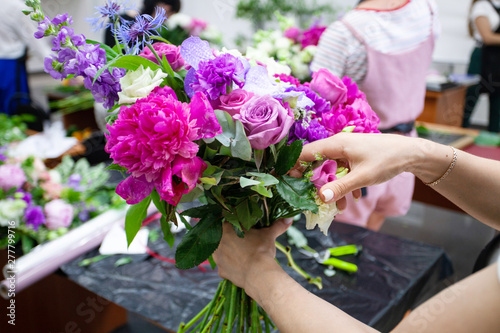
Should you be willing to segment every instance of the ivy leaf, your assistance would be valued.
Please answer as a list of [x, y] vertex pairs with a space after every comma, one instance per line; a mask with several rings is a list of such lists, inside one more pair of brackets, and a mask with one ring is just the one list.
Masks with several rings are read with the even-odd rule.
[[203, 261], [207, 260], [210, 256], [218, 247], [222, 236], [222, 217], [211, 214], [201, 219], [192, 229], [185, 234], [181, 242], [177, 248], [175, 256], [176, 263], [176, 267], [180, 269], [189, 269], [201, 264]]
[[296, 140], [289, 145], [284, 147], [279, 151], [275, 171], [278, 176], [286, 174], [296, 163], [301, 153], [303, 146], [304, 140]]
[[281, 197], [289, 203], [292, 207], [302, 210], [306, 210], [311, 211], [314, 213], [318, 213], [318, 206], [315, 202], [310, 193], [314, 190], [314, 184], [309, 181], [284, 175], [279, 179], [280, 181], [276, 188]]
[[125, 224], [125, 228], [127, 239], [128, 247], [131, 243], [140, 229], [142, 225], [143, 220], [147, 217], [147, 210], [151, 202], [151, 196], [148, 196], [139, 203], [134, 205], [131, 205], [128, 209], [126, 215]]

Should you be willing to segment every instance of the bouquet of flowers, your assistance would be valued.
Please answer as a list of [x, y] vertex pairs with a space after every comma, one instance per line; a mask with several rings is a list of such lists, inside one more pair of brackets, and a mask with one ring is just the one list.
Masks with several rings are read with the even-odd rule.
[[[116, 11], [119, 5], [111, 1], [99, 9], [103, 16], [109, 17], [121, 44], [111, 49], [77, 35], [69, 28], [70, 18], [66, 15], [51, 20], [43, 15], [37, 0], [27, 0], [31, 17], [39, 22], [41, 35], [52, 36], [57, 54], [46, 62], [47, 70], [56, 78], [81, 74], [97, 101], [104, 103], [110, 110], [106, 148], [114, 162], [111, 168], [125, 172], [129, 176], [116, 187], [116, 192], [130, 204], [125, 225], [128, 242], [132, 241], [146, 215], [147, 208], [153, 203], [162, 214], [161, 223], [165, 240], [172, 246], [175, 239], [170, 230], [170, 223], [184, 223], [188, 230], [176, 250], [175, 259], [177, 268], [189, 269], [209, 260], [221, 240], [223, 223], [230, 223], [242, 238], [250, 228], [269, 226], [277, 220], [306, 212], [308, 229], [318, 224], [325, 234], [336, 212], [336, 204], [324, 204], [317, 195], [317, 187], [347, 173], [347, 165], [334, 161], [323, 161], [321, 155], [316, 162], [307, 164], [303, 179], [286, 175], [296, 163], [304, 144], [343, 132], [377, 132], [378, 118], [367, 103], [364, 95], [349, 78], [340, 79], [326, 70], [314, 73], [311, 84], [301, 85], [297, 79], [285, 73], [272, 75], [274, 63], [263, 64], [234, 50], [213, 51], [207, 42], [197, 37], [189, 37], [178, 47], [169, 44], [156, 34], [165, 17], [161, 10], [153, 17], [145, 15], [136, 18], [135, 22], [120, 22]], [[236, 326], [239, 331], [271, 326], [269, 318], [245, 292], [227, 281], [223, 281], [211, 302], [189, 323], [180, 325], [179, 331], [231, 331]], [[176, 218], [179, 203], [196, 201], [202, 205], [184, 211]], [[199, 220], [193, 225], [187, 222], [186, 216]]]
[[265, 64], [269, 58], [277, 59], [281, 63], [290, 67], [290, 73], [295, 77], [302, 81], [310, 80], [310, 74], [309, 67], [315, 54], [320, 37], [327, 27], [320, 24], [318, 20], [314, 22], [306, 29], [302, 29], [295, 24], [294, 20], [281, 15], [277, 11], [275, 14], [280, 25], [280, 30], [259, 30], [253, 36], [253, 46], [247, 47], [246, 55], [251, 57]]
[[5, 157], [0, 163], [0, 248], [5, 248], [8, 244], [13, 245], [7, 229], [14, 229], [15, 243], [20, 243], [23, 253], [27, 253], [36, 245], [63, 235], [69, 230], [76, 227], [109, 209], [124, 204], [123, 200], [114, 193], [114, 189], [107, 186], [109, 174], [102, 165], [91, 167], [84, 158], [75, 163], [69, 156], [65, 156], [59, 166], [51, 170], [47, 169], [42, 161], [38, 158], [31, 157], [21, 160], [8, 157], [8, 150]]

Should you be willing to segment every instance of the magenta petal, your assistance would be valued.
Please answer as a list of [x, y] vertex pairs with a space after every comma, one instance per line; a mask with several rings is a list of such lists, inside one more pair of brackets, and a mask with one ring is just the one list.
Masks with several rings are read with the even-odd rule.
[[154, 187], [152, 183], [146, 181], [144, 176], [137, 178], [129, 175], [126, 179], [119, 183], [116, 189], [116, 193], [121, 197], [126, 200], [127, 203], [131, 205], [139, 203], [149, 195], [150, 195]]
[[190, 104], [191, 111], [190, 115], [190, 119], [196, 121], [196, 126], [198, 130], [198, 137], [195, 139], [206, 138], [211, 138], [217, 135], [222, 133], [222, 129], [217, 119], [211, 104], [205, 94], [201, 92], [197, 92], [193, 97]]
[[183, 183], [188, 187], [183, 193], [187, 193], [194, 189], [197, 183], [199, 178], [202, 177], [203, 172], [207, 167], [205, 163], [201, 158], [197, 157], [191, 159], [187, 159], [179, 157], [174, 160], [172, 170], [173, 174], [181, 178]]

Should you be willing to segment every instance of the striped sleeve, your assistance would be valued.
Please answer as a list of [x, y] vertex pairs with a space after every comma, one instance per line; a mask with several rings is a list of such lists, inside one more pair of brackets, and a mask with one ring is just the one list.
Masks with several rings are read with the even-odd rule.
[[366, 74], [367, 68], [367, 61], [366, 50], [363, 44], [357, 40], [346, 26], [338, 20], [329, 26], [325, 32], [321, 36], [315, 56], [311, 65], [311, 71], [316, 71], [321, 68], [325, 68], [332, 72], [336, 76], [342, 77], [347, 75], [357, 82], [361, 81]]

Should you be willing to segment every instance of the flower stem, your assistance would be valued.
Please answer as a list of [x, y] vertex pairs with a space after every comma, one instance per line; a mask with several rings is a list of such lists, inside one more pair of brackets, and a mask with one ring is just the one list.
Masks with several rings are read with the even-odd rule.
[[258, 306], [256, 302], [252, 298], [251, 303], [251, 314], [252, 328], [251, 326], [252, 333], [257, 333], [258, 330], [258, 326], [260, 326], [258, 310]]
[[159, 65], [162, 66], [162, 61], [158, 54], [151, 44], [147, 43], [149, 44], [146, 44], [147, 46], [151, 51], [154, 55], [157, 60]]
[[202, 333], [206, 333], [210, 331], [212, 329], [211, 328], [216, 320], [219, 322], [220, 322], [220, 314], [223, 308], [224, 304], [225, 297], [223, 296], [221, 296], [221, 300], [216, 309], [213, 316], [212, 317], [208, 323], [206, 327], [204, 327]]
[[240, 291], [240, 314], [238, 319], [237, 332], [237, 333], [244, 332], [244, 322], [246, 318], [246, 307], [245, 307], [247, 300], [247, 296], [244, 290], [242, 288]]
[[233, 325], [235, 314], [235, 306], [237, 295], [236, 296], [237, 286], [231, 283], [231, 293], [230, 300], [229, 313], [227, 317], [227, 324], [226, 333], [231, 333]]
[[217, 290], [212, 300], [209, 305], [211, 305], [210, 306], [203, 319], [201, 325], [201, 327], [205, 327], [205, 325], [207, 321], [209, 316], [219, 303], [222, 296], [221, 295], [222, 291], [226, 288], [227, 280], [222, 280], [224, 281], [220, 282]]
[[288, 265], [291, 267], [298, 273], [308, 281], [308, 283], [316, 285], [319, 289], [322, 289], [322, 284], [321, 277], [312, 278], [309, 274], [299, 267], [295, 262], [292, 256], [290, 247], [286, 247], [276, 241], [275, 243], [278, 250], [279, 250], [287, 256], [288, 261]]
[[211, 303], [209, 303], [204, 309], [197, 314], [194, 318], [190, 320], [187, 324], [181, 323], [178, 333], [181, 333], [186, 331], [192, 326], [208, 311], [210, 306], [211, 306]]

